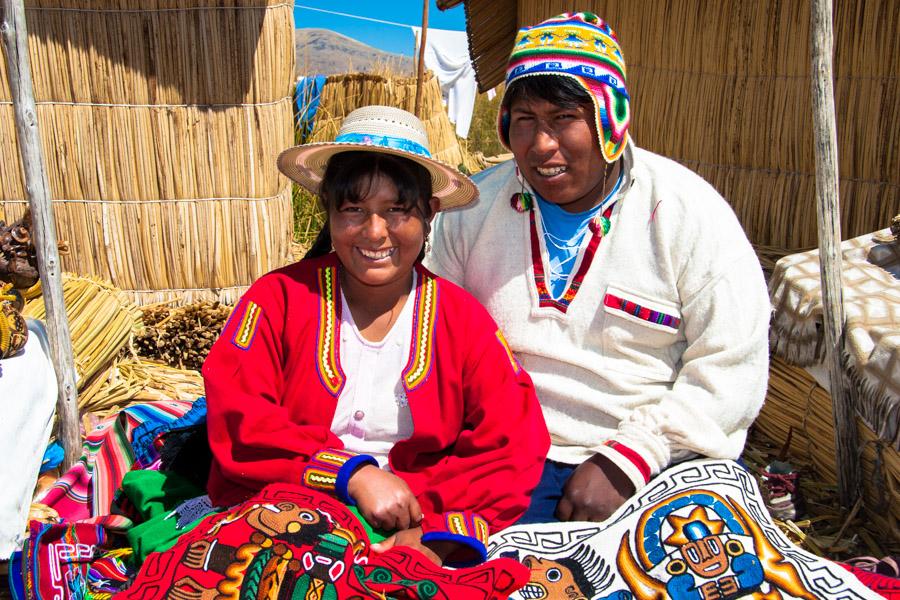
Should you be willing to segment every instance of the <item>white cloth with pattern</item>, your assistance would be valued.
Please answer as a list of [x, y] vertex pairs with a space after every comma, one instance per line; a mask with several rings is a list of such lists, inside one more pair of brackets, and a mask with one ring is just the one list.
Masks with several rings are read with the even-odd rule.
[[[862, 393], [862, 402], [858, 403], [857, 410], [879, 437], [900, 449], [900, 242], [880, 243], [873, 238], [878, 233], [889, 233], [885, 230], [844, 241], [841, 246], [842, 264], [842, 291], [845, 320], [844, 359], [849, 375]], [[819, 256], [818, 249], [783, 257], [777, 262], [769, 285], [770, 293], [775, 310], [770, 335], [770, 346], [774, 354], [796, 365], [807, 366], [819, 364], [824, 360], [823, 304], [821, 290]]]

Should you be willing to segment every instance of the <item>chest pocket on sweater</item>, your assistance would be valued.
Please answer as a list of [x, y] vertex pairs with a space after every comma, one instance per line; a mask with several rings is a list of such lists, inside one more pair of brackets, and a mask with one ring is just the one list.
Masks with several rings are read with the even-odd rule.
[[603, 324], [602, 329], [604, 353], [610, 368], [656, 381], [674, 381], [685, 345], [682, 329], [682, 315], [678, 304], [631, 291], [611, 284], [603, 296]]

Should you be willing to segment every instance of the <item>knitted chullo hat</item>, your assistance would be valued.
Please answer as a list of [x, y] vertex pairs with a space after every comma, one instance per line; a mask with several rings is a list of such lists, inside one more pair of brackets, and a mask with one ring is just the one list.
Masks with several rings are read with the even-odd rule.
[[[595, 109], [595, 121], [602, 154], [605, 160], [611, 163], [621, 155], [628, 139], [628, 128], [630, 121], [629, 98], [625, 83], [626, 73], [624, 59], [615, 33], [609, 25], [591, 12], [562, 13], [531, 27], [524, 27], [519, 30], [507, 66], [506, 89], [515, 81], [523, 77], [538, 75], [558, 75], [572, 78], [582, 86], [592, 98]], [[498, 118], [498, 128], [501, 142], [509, 149], [509, 113], [502, 106]]]

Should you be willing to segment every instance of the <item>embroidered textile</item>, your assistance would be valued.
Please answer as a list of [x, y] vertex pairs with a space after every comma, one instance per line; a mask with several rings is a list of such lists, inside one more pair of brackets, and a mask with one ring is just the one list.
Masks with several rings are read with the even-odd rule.
[[109, 527], [122, 527], [131, 524], [127, 518], [110, 514], [110, 508], [115, 492], [119, 487], [126, 472], [132, 468], [135, 454], [130, 442], [135, 431], [144, 424], [161, 432], [165, 425], [175, 421], [191, 409], [193, 403], [188, 401], [171, 400], [134, 405], [100, 422], [86, 438], [84, 444], [84, 454], [49, 490], [42, 502], [57, 511], [60, 516], [70, 521], [83, 521], [93, 519]]
[[88, 576], [90, 563], [102, 554], [108, 538], [102, 526], [84, 523], [53, 525], [31, 521], [30, 536], [22, 550], [22, 576], [24, 583], [24, 600], [83, 600], [88, 589]]
[[707, 600], [730, 597], [828, 599], [879, 598], [839, 565], [813, 555], [793, 545], [770, 519], [753, 476], [735, 462], [701, 460], [684, 463], [664, 471], [602, 524], [580, 522], [513, 526], [491, 537], [488, 557], [508, 557], [520, 560], [531, 569], [530, 582], [510, 597], [515, 600], [579, 597], [595, 600], [648, 600], [667, 597], [672, 600]]
[[226, 512], [208, 517], [189, 533], [181, 537], [173, 549], [149, 557], [132, 585], [118, 597], [124, 600], [161, 600], [165, 598], [302, 598], [311, 600], [388, 597], [418, 599], [504, 599], [527, 580], [527, 569], [510, 559], [499, 559], [473, 568], [454, 570], [439, 568], [412, 548], [396, 547], [380, 555], [373, 553], [364, 528], [346, 507], [332, 497], [297, 486], [273, 483], [254, 497]]

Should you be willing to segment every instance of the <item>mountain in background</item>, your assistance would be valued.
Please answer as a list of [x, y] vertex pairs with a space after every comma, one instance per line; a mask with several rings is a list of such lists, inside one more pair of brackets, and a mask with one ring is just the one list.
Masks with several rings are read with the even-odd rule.
[[[411, 57], [382, 51], [335, 32], [323, 29], [302, 29], [295, 29], [294, 43], [296, 62], [295, 75], [334, 74], [383, 71], [386, 67], [396, 74], [413, 75], [413, 61]], [[409, 36], [411, 47], [413, 42], [411, 31]]]

